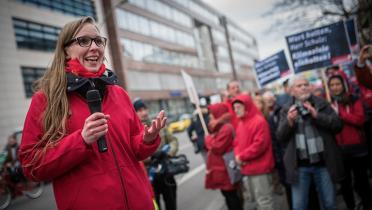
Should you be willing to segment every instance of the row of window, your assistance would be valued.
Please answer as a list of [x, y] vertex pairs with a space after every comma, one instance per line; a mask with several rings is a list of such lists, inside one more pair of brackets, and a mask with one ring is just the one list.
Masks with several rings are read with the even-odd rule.
[[176, 74], [159, 73], [153, 72], [142, 72], [130, 70], [127, 75], [128, 77], [129, 90], [181, 90], [185, 89], [185, 86], [182, 78], [180, 75]]
[[156, 0], [129, 0], [129, 2], [141, 8], [149, 11], [162, 17], [180, 24], [187, 27], [191, 28], [192, 26], [192, 20], [189, 16], [184, 13], [161, 2]]
[[217, 50], [216, 54], [218, 58], [222, 57], [223, 58], [229, 58], [228, 48], [227, 50], [227, 48], [223, 46], [217, 45], [216, 50], [217, 48]]
[[13, 25], [15, 32], [17, 47], [20, 48], [39, 50], [48, 51], [54, 51], [60, 30], [60, 28], [49, 26], [28, 21], [15, 18], [13, 18]]
[[167, 116], [175, 115], [177, 116], [181, 114], [188, 113], [192, 113], [193, 109], [189, 99], [187, 98], [173, 98], [171, 99], [163, 99], [157, 100], [145, 101], [146, 104], [149, 110], [149, 111], [151, 118], [155, 118], [160, 110], [166, 110], [167, 112]]
[[[184, 90], [185, 88], [184, 82], [180, 74], [159, 73], [151, 72], [142, 72], [133, 70], [129, 70], [127, 75], [128, 75], [129, 90], [139, 90], [143, 91], [148, 90]], [[227, 78], [220, 78], [198, 77], [193, 77], [193, 81], [195, 85], [197, 90], [207, 90], [207, 89], [211, 90], [221, 88], [217, 86], [219, 81], [222, 85], [222, 89], [226, 85], [229, 79]]]
[[243, 54], [239, 52], [233, 50], [233, 56], [235, 63], [237, 63], [249, 65], [253, 66], [254, 62], [254, 59], [250, 56], [246, 54]]
[[219, 24], [219, 20], [218, 16], [214, 14], [208, 10], [204, 8], [197, 3], [193, 1], [185, 0], [174, 0], [174, 1], [188, 9], [194, 12], [200, 16], [212, 22], [217, 25]]
[[254, 46], [250, 45], [249, 45], [246, 43], [236, 40], [232, 39], [231, 41], [231, 45], [232, 49], [236, 49], [241, 51], [247, 54], [249, 54], [253, 56], [256, 55], [256, 48]]
[[249, 44], [247, 45], [253, 46], [255, 45], [255, 41], [253, 37], [249, 36], [241, 31], [242, 30], [238, 29], [235, 27], [229, 24], [228, 25], [228, 30], [230, 34], [230, 36], [235, 37], [236, 37], [241, 40], [245, 42], [243, 43]]
[[231, 71], [231, 64], [227, 61], [221, 60], [216, 61], [218, 62], [218, 66], [219, 72], [228, 73], [232, 72]]
[[76, 16], [89, 16], [94, 17], [97, 21], [96, 17], [95, 6], [93, 1], [91, 0], [18, 0], [18, 1], [38, 6], [39, 7], [46, 8], [64, 13]]
[[28, 98], [32, 97], [33, 93], [33, 91], [32, 87], [34, 83], [37, 79], [41, 78], [44, 73], [47, 70], [44, 68], [30, 67], [26, 67], [22, 66], [21, 69], [23, 80], [24, 88], [26, 97]]
[[194, 48], [195, 46], [193, 36], [187, 33], [180, 31], [168, 26], [164, 25], [152, 20], [146, 18], [142, 16], [137, 15], [121, 9], [117, 9], [117, 19], [119, 27], [123, 29], [128, 30], [145, 35], [154, 37], [162, 40], [179, 44], [185, 46]]
[[214, 41], [217, 41], [223, 43], [227, 44], [226, 43], [226, 37], [224, 33], [218, 30], [214, 29], [212, 29], [212, 34]]
[[198, 59], [196, 56], [184, 53], [175, 52], [168, 50], [155, 46], [141, 42], [123, 38], [121, 41], [124, 48], [124, 52], [126, 56], [130, 57], [137, 61], [146, 62], [157, 63], [171, 65], [182, 66], [196, 68], [200, 67]]
[[[185, 90], [184, 82], [180, 74], [175, 74], [158, 73], [150, 72], [141, 72], [130, 70], [128, 72], [128, 76], [129, 88], [132, 90]], [[22, 74], [25, 93], [27, 98], [32, 97], [33, 93], [32, 87], [34, 83], [37, 79], [41, 78], [46, 70], [45, 68], [32, 67], [28, 67], [22, 66], [21, 69]], [[230, 80], [226, 78], [216, 78], [194, 77], [193, 79], [197, 89], [202, 90], [209, 89], [224, 88], [224, 85]], [[219, 84], [219, 87], [215, 86]]]

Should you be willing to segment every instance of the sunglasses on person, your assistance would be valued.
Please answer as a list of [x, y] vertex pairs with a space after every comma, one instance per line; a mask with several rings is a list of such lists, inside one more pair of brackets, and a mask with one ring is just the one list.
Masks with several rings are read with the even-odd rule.
[[76, 42], [82, 47], [90, 47], [92, 43], [93, 40], [98, 47], [102, 47], [106, 46], [107, 38], [99, 36], [93, 38], [86, 36], [82, 36], [70, 40], [70, 41], [65, 44], [65, 47], [69, 46], [75, 42]]

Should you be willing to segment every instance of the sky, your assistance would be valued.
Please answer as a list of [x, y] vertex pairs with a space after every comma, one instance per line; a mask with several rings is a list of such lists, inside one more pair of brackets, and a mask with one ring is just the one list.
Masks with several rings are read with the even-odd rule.
[[262, 0], [258, 1], [254, 0], [201, 0], [213, 8], [222, 13], [232, 20], [255, 37], [258, 43], [259, 55], [260, 60], [265, 58], [281, 50], [286, 48], [285, 36], [291, 34], [285, 34], [275, 31], [267, 32], [272, 23], [270, 16], [263, 16], [264, 13], [268, 12], [271, 8], [275, 1], [276, 0]]

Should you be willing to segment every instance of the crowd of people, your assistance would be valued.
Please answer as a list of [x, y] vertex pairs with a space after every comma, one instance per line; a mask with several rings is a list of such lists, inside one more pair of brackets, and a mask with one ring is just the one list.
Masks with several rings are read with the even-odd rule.
[[[244, 201], [255, 200], [258, 210], [275, 210], [274, 193], [285, 193], [289, 208], [294, 210], [337, 209], [336, 194], [341, 194], [349, 210], [355, 209], [360, 204], [363, 210], [372, 210], [372, 194], [369, 178], [372, 173], [372, 73], [367, 60], [372, 58], [365, 46], [355, 66], [356, 81], [348, 78], [341, 68], [336, 66], [327, 69], [328, 80], [324, 85], [329, 91], [312, 89], [308, 80], [302, 76], [294, 76], [284, 83], [285, 93], [276, 96], [271, 90], [262, 90], [252, 94], [242, 92], [238, 81], [229, 82], [222, 102], [214, 104], [203, 104], [200, 115], [195, 114], [192, 124], [188, 129], [188, 134], [195, 146], [195, 152], [200, 153], [206, 162], [205, 188], [220, 190], [229, 210], [242, 210]], [[116, 75], [103, 64], [106, 42], [92, 18], [85, 17], [65, 25], [61, 31], [51, 66], [38, 82], [24, 125], [22, 141], [17, 150], [24, 176], [34, 181], [52, 181], [58, 209], [161, 209], [160, 203], [164, 203], [166, 210], [177, 210], [177, 184], [173, 175], [160, 173], [151, 167], [152, 162], [158, 159], [177, 156], [178, 140], [164, 128], [166, 123], [166, 115], [163, 110], [152, 120], [145, 102], [140, 99], [131, 101], [125, 90], [118, 86]], [[237, 182], [232, 182], [230, 170], [225, 155], [231, 151], [234, 155], [234, 161], [242, 178]], [[89, 93], [95, 89], [100, 95], [97, 100], [101, 111], [92, 111]], [[108, 151], [100, 151], [96, 141], [106, 141]], [[14, 154], [13, 146], [9, 146], [9, 154]], [[206, 123], [208, 131], [203, 128], [202, 123]]]
[[[228, 96], [221, 105], [227, 106], [226, 110], [230, 110], [229, 116], [219, 117], [225, 121], [218, 121], [230, 124], [236, 134], [235, 138], [231, 141], [231, 135], [225, 136], [225, 144], [233, 146], [236, 161], [243, 176], [240, 189], [248, 190], [254, 198], [259, 210], [274, 209], [273, 200], [274, 192], [280, 194], [285, 191], [289, 208], [294, 210], [319, 209], [333, 210], [339, 208], [336, 198], [337, 194], [341, 195], [348, 210], [359, 209], [367, 210], [372, 209], [372, 193], [369, 178], [372, 174], [371, 126], [372, 70], [369, 61], [372, 57], [368, 52], [369, 45], [361, 49], [359, 59], [354, 63], [356, 79], [348, 78], [340, 66], [332, 66], [326, 69], [327, 80], [322, 87], [313, 88], [308, 79], [301, 75], [295, 75], [283, 83], [284, 93], [276, 96], [270, 89], [261, 90], [251, 94], [241, 93], [237, 81], [230, 82], [227, 87]], [[232, 198], [226, 195], [224, 186], [214, 185], [208, 185], [209, 171], [208, 169], [206, 180], [206, 188], [220, 189], [226, 199], [226, 203], [230, 210], [242, 208], [230, 205]], [[229, 152], [227, 145], [224, 152], [217, 152], [212, 148], [208, 150], [207, 169], [213, 168], [216, 163], [208, 160], [219, 154], [221, 167], [224, 153]], [[215, 115], [209, 121], [209, 129], [214, 128]], [[209, 111], [214, 115], [213, 107], [217, 105], [209, 105]], [[223, 173], [228, 176], [228, 165]], [[235, 192], [235, 196], [239, 196], [239, 192]], [[219, 139], [214, 141], [223, 141]]]

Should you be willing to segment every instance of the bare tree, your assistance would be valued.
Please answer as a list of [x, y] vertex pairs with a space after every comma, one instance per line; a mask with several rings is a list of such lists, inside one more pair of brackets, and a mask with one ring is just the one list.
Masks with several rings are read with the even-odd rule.
[[[273, 23], [268, 31], [275, 31], [288, 32], [291, 34], [306, 29], [312, 28], [352, 17], [371, 16], [372, 12], [372, 0], [278, 0], [269, 11], [264, 14], [265, 17], [272, 18], [274, 19]], [[368, 23], [370, 28], [372, 23]]]

